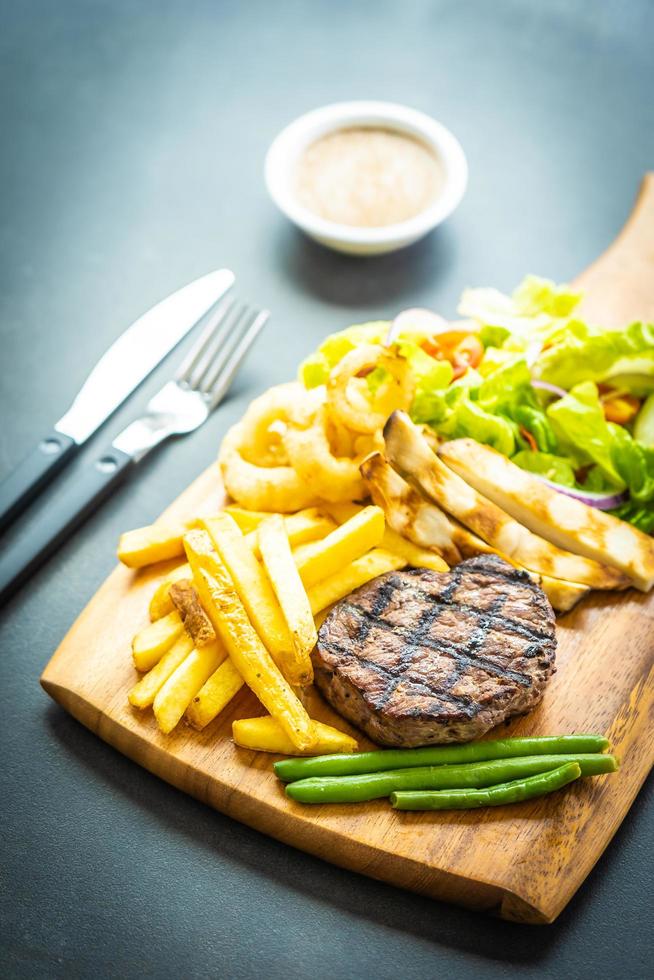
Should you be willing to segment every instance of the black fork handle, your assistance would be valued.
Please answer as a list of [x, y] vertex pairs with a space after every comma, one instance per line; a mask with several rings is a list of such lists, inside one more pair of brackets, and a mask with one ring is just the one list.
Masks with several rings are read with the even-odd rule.
[[125, 479], [134, 463], [132, 457], [111, 447], [80, 474], [65, 493], [59, 493], [18, 538], [0, 552], [0, 603], [7, 600], [27, 579], [39, 567], [43, 564], [75, 529], [80, 526], [108, 495], [117, 486]]
[[32, 451], [0, 484], [0, 531], [6, 528], [13, 520], [72, 457], [78, 447], [72, 438], [53, 429]]

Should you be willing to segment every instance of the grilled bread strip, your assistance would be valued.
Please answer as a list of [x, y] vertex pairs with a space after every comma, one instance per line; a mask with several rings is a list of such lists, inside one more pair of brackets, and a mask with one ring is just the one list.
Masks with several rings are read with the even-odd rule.
[[438, 452], [445, 463], [469, 484], [531, 530], [560, 547], [619, 569], [626, 574], [637, 588], [647, 592], [654, 584], [654, 539], [625, 522], [551, 488], [492, 448], [478, 443], [471, 439], [458, 439], [443, 445]]
[[386, 452], [391, 464], [409, 481], [489, 544], [526, 568], [539, 574], [600, 589], [617, 589], [629, 587], [630, 582], [626, 575], [617, 570], [561, 549], [528, 530], [463, 480], [439, 459], [429, 447], [420, 432], [405, 413], [397, 411], [391, 415], [384, 429]]
[[[439, 552], [452, 566], [464, 558], [474, 557], [481, 554], [497, 554], [517, 567], [521, 566], [443, 513], [437, 505], [427, 500], [395, 471], [380, 453], [374, 453], [362, 463], [360, 468], [374, 502], [384, 510], [388, 526], [418, 546]], [[588, 586], [540, 575], [530, 571], [529, 576], [543, 588], [554, 609], [559, 612], [569, 611], [589, 590]]]
[[437, 551], [449, 565], [458, 564], [464, 557], [454, 541], [454, 529], [451, 522], [440, 508], [426, 500], [397, 474], [380, 453], [373, 453], [361, 464], [360, 469], [375, 504], [383, 509], [388, 526], [418, 546]]

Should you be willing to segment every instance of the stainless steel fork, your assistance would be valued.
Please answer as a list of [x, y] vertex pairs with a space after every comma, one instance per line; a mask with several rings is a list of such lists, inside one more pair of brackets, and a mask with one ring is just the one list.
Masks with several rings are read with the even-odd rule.
[[168, 437], [192, 432], [200, 426], [224, 398], [245, 356], [269, 318], [269, 312], [229, 299], [222, 302], [210, 317], [201, 335], [173, 378], [149, 402], [144, 414], [124, 429], [113, 441], [111, 446], [77, 476], [73, 484], [50, 501], [22, 535], [3, 549], [0, 559], [0, 602], [14, 592], [99, 505], [149, 452]]

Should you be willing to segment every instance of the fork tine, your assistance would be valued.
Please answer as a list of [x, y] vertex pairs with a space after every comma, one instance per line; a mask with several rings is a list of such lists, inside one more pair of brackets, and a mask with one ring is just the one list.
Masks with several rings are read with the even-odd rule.
[[230, 313], [229, 319], [224, 321], [222, 326], [207, 345], [200, 360], [193, 371], [188, 385], [194, 390], [206, 393], [208, 389], [205, 379], [209, 373], [213, 373], [213, 366], [216, 362], [221, 360], [234, 345], [243, 330], [243, 324], [249, 310], [245, 303], [239, 303]]
[[226, 394], [240, 365], [269, 318], [270, 314], [268, 310], [259, 311], [250, 309], [245, 322], [247, 327], [236, 344], [231, 346], [230, 350], [226, 350], [213, 366], [208, 378], [205, 379], [205, 392], [210, 396], [212, 409], [216, 407]]
[[231, 297], [226, 297], [214, 310], [197, 340], [182, 362], [175, 376], [175, 382], [191, 387], [191, 378], [195, 368], [206, 349], [211, 346], [214, 335], [225, 333], [225, 326], [236, 305], [236, 301]]
[[214, 351], [214, 356], [206, 368], [201, 387], [203, 394], [210, 396], [216, 379], [223, 369], [225, 364], [247, 330], [251, 322], [253, 316], [257, 311], [243, 304], [238, 321], [234, 325], [232, 330], [220, 350]]

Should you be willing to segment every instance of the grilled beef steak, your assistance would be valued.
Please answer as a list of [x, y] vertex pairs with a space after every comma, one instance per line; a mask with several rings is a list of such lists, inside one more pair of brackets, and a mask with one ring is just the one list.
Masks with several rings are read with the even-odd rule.
[[378, 744], [409, 747], [475, 739], [508, 717], [526, 712], [540, 702], [546, 682], [554, 670], [556, 640], [553, 611], [543, 591], [528, 576], [495, 555], [483, 555], [462, 562], [445, 575], [421, 568], [388, 573], [365, 585], [337, 604], [321, 626], [314, 656], [315, 682], [331, 705]]

